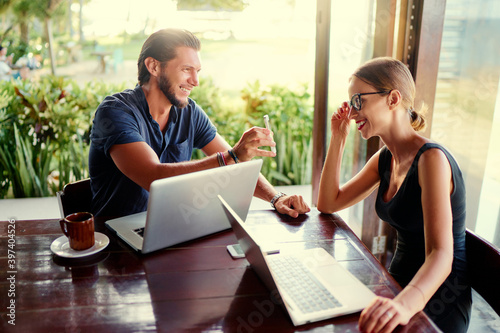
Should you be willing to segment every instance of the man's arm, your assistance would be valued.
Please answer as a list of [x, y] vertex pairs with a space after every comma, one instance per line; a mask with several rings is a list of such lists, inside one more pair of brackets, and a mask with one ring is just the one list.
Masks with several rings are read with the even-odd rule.
[[[109, 151], [110, 155], [118, 169], [125, 175], [133, 181], [148, 191], [151, 184], [154, 180], [174, 176], [217, 167], [219, 166], [216, 154], [218, 152], [223, 152], [226, 160], [229, 165], [235, 163], [227, 151], [232, 147], [217, 133], [215, 138], [201, 149], [207, 156], [205, 159], [174, 163], [161, 163], [157, 155], [147, 143], [143, 142], [136, 142], [124, 144], [117, 144], [112, 146]], [[270, 131], [266, 129], [254, 127], [245, 132], [233, 149], [239, 160], [243, 162], [251, 160], [254, 156], [274, 156], [275, 154], [266, 150], [259, 149], [260, 146], [268, 146], [274, 142], [269, 137]]]
[[120, 144], [114, 145], [110, 148], [109, 153], [115, 164], [121, 172], [133, 181], [148, 191], [151, 184], [154, 180], [193, 172], [213, 168], [219, 166], [216, 156], [211, 156], [201, 160], [190, 161], [174, 163], [161, 163], [158, 157], [151, 147], [146, 142], [133, 142], [135, 143]]
[[[261, 128], [252, 128], [244, 133], [241, 139], [235, 146], [233, 150], [239, 160], [246, 161], [250, 160], [249, 156], [263, 156], [274, 157], [275, 153], [265, 150], [258, 149], [259, 147], [264, 146], [276, 145], [269, 136], [271, 131]], [[289, 215], [294, 217], [311, 211], [308, 205], [300, 195], [285, 195], [278, 198], [274, 203], [276, 210], [280, 213]], [[229, 164], [235, 163], [226, 151], [231, 148], [227, 142], [219, 135], [217, 134], [215, 138], [207, 145], [203, 148], [203, 152], [207, 155], [211, 155], [217, 152], [224, 152], [226, 160]], [[270, 202], [278, 193], [265, 177], [261, 173], [254, 194], [253, 195], [265, 201]]]
[[[144, 142], [137, 142], [125, 144], [115, 145], [110, 148], [110, 155], [119, 170], [129, 178], [142, 187], [148, 190], [154, 180], [203, 170], [220, 166], [215, 153], [222, 152], [228, 164], [236, 163], [227, 151], [232, 147], [217, 133], [215, 138], [201, 150], [207, 155], [205, 159], [175, 163], [161, 163], [152, 148]], [[244, 133], [242, 137], [232, 150], [242, 162], [251, 160], [254, 156], [276, 156], [273, 152], [258, 148], [262, 146], [268, 146], [274, 144], [269, 135], [271, 131], [261, 128], [252, 128]], [[301, 196], [293, 195], [280, 197], [275, 203], [276, 211], [295, 217], [311, 210]], [[268, 202], [278, 193], [273, 186], [260, 174], [254, 195]]]

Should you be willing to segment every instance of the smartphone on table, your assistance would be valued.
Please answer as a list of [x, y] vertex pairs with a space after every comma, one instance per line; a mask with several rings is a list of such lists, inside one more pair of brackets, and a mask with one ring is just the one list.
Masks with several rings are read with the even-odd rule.
[[[230, 245], [227, 245], [226, 247], [229, 253], [233, 259], [238, 259], [245, 258], [245, 254], [243, 250], [239, 244], [234, 244]], [[267, 255], [280, 253], [280, 251], [279, 246], [278, 248], [276, 244], [264, 244], [261, 249]]]

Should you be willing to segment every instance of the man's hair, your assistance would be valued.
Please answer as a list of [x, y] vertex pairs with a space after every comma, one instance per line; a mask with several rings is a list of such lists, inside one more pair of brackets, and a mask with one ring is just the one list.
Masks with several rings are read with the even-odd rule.
[[150, 74], [145, 64], [145, 60], [150, 56], [163, 64], [176, 57], [176, 49], [183, 46], [192, 48], [198, 51], [200, 50], [201, 46], [199, 39], [190, 32], [186, 30], [178, 29], [162, 29], [150, 35], [143, 45], [138, 61], [138, 81], [141, 86], [144, 84], [149, 82]]

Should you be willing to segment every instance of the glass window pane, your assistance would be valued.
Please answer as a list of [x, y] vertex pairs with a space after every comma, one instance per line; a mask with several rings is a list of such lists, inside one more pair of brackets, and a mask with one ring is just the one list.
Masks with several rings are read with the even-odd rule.
[[[202, 42], [200, 55], [202, 64], [200, 79], [206, 83], [193, 91], [192, 98], [202, 105], [218, 128], [219, 133], [232, 145], [236, 144], [245, 130], [253, 126], [264, 127], [263, 114], [269, 114], [271, 125], [277, 145], [277, 158], [265, 158], [262, 172], [273, 185], [307, 185], [311, 184], [312, 166], [312, 141], [314, 86], [316, 17], [316, 2], [307, 0], [244, 0], [244, 10], [207, 10], [208, 4], [201, 10], [179, 10], [174, 26], [184, 28], [195, 32]], [[206, 92], [211, 94], [207, 97], [216, 96], [219, 103], [203, 103], [208, 99], [198, 95]], [[201, 152], [196, 151], [196, 158], [204, 156]]]
[[456, 157], [462, 169], [467, 189], [467, 226], [487, 239], [500, 245], [499, 211], [500, 207], [500, 150], [500, 109], [499, 105], [500, 45], [498, 38], [500, 31], [500, 3], [495, 0], [447, 0], [436, 96], [432, 122], [431, 138], [447, 146]]
[[[351, 74], [363, 63], [372, 58], [374, 29], [377, 24], [384, 26], [388, 24], [389, 16], [375, 19], [374, 12], [376, 4], [375, 0], [356, 0], [350, 1], [332, 0], [331, 9], [330, 49], [329, 78], [329, 93], [328, 97], [329, 113], [327, 124], [328, 138], [331, 134], [330, 127], [330, 117], [342, 102], [350, 99], [347, 91]], [[365, 165], [366, 147], [353, 121], [344, 152], [341, 173], [341, 183], [346, 182]], [[356, 233], [360, 234], [363, 209], [364, 204], [360, 203], [340, 213], [342, 214]], [[359, 148], [363, 151], [358, 152]]]

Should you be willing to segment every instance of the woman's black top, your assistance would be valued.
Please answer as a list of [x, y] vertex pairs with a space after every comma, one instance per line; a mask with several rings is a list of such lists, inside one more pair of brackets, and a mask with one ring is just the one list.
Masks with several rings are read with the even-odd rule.
[[[465, 186], [460, 168], [451, 154], [440, 145], [433, 143], [426, 143], [419, 150], [401, 186], [393, 198], [387, 202], [382, 198], [388, 189], [391, 176], [392, 154], [385, 146], [382, 150], [379, 159], [379, 166], [380, 183], [376, 203], [376, 210], [379, 217], [387, 222], [397, 230], [397, 246], [389, 270], [391, 274], [403, 288], [408, 284], [425, 261], [425, 247], [424, 226], [421, 196], [421, 189], [418, 178], [418, 162], [420, 157], [426, 150], [436, 148], [442, 150], [450, 163], [454, 187], [450, 196], [451, 202], [453, 222], [454, 256], [451, 273], [427, 304], [424, 311], [445, 331], [460, 331], [467, 328], [470, 315], [471, 300], [469, 283], [467, 277], [467, 269], [465, 235], [466, 199]], [[462, 325], [458, 327], [455, 326], [457, 321]]]

